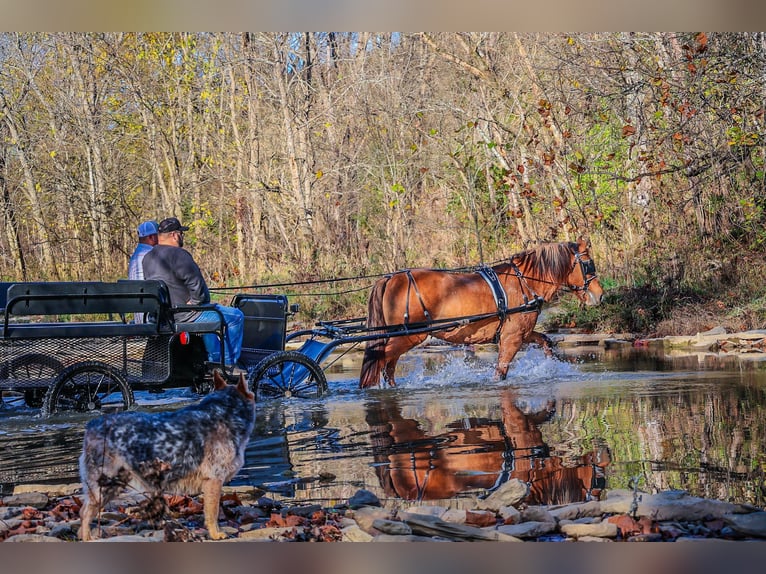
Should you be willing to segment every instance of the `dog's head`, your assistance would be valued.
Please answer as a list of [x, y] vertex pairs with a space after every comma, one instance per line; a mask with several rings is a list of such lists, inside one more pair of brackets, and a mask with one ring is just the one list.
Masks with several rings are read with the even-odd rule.
[[235, 385], [229, 385], [219, 370], [213, 372], [214, 391], [219, 391], [231, 386], [235, 386], [238, 394], [248, 401], [255, 402], [255, 395], [248, 388], [243, 374], [240, 374], [238, 383]]

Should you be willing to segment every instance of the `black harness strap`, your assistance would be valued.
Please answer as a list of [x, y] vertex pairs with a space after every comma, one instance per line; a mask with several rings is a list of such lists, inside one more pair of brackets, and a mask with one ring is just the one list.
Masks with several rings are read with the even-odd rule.
[[426, 322], [430, 322], [431, 319], [430, 314], [425, 305], [419, 290], [410, 269], [405, 271], [408, 278], [408, 285], [406, 301], [406, 307], [404, 317], [404, 323], [406, 326], [409, 322], [409, 303], [410, 289], [413, 287], [423, 310]]
[[491, 267], [483, 266], [476, 271], [487, 283], [490, 288], [498, 310], [498, 314], [502, 323], [507, 314], [507, 298], [506, 293], [500, 282], [498, 277], [494, 270]]

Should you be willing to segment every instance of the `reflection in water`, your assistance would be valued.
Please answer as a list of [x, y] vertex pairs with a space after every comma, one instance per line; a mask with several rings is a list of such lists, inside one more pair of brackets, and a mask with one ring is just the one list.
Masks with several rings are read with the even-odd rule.
[[560, 456], [551, 456], [539, 426], [549, 420], [555, 412], [555, 402], [549, 399], [540, 410], [525, 412], [520, 408], [514, 390], [504, 390], [501, 394], [501, 419], [468, 417], [446, 425], [450, 430], [436, 435], [428, 435], [417, 420], [403, 417], [397, 396], [391, 395], [365, 405], [366, 419], [370, 427], [376, 473], [387, 496], [419, 501], [447, 499], [474, 489], [494, 490], [512, 477], [530, 484], [530, 492], [526, 500], [531, 504], [562, 504], [598, 498], [605, 485], [604, 468], [611, 462], [607, 447], [584, 455], [572, 466], [565, 466]]
[[[632, 481], [647, 492], [679, 488], [699, 496], [763, 506], [766, 499], [766, 371], [760, 371], [758, 361], [731, 366], [731, 358], [709, 354], [667, 358], [660, 350], [626, 349], [589, 354], [586, 362], [564, 363], [527, 352], [514, 361], [508, 382], [492, 383], [492, 356], [487, 369], [463, 363], [461, 350], [452, 362], [442, 349], [409, 354], [399, 389], [357, 390], [358, 365], [350, 365], [345, 372], [331, 373], [330, 394], [317, 401], [286, 400], [258, 403], [255, 431], [247, 447], [245, 464], [232, 483], [265, 487], [271, 496], [335, 503], [350, 498], [360, 487], [373, 491], [388, 505], [418, 498], [457, 504], [491, 490], [513, 476], [531, 484], [534, 503], [584, 499], [589, 489], [594, 496], [605, 479], [607, 488], [628, 488]], [[0, 496], [10, 493], [16, 484], [79, 482], [77, 463], [86, 416], [40, 420], [34, 413], [0, 408]], [[191, 395], [169, 391], [167, 395], [138, 397], [139, 402], [151, 399], [160, 410], [192, 400]]]

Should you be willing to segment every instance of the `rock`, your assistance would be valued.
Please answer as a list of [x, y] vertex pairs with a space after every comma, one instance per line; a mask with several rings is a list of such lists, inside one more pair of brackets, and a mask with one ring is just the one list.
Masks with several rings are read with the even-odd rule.
[[401, 536], [402, 535], [409, 535], [413, 533], [411, 527], [404, 522], [391, 520], [379, 519], [375, 519], [372, 524], [373, 528], [384, 534], [395, 535]]
[[288, 508], [283, 508], [281, 511], [281, 515], [284, 517], [291, 515], [299, 516], [304, 517], [310, 517], [316, 512], [323, 510], [322, 506], [317, 504], [311, 504], [313, 505], [295, 506]]
[[403, 514], [401, 519], [411, 527], [414, 534], [430, 536], [438, 536], [453, 540], [480, 541], [496, 541], [500, 540], [499, 534], [505, 534], [494, 530], [488, 531], [478, 528], [472, 526], [449, 523], [437, 518], [423, 515], [407, 514]]
[[578, 538], [586, 536], [602, 537], [607, 538], [615, 538], [618, 534], [618, 529], [616, 524], [608, 522], [600, 522], [591, 524], [573, 523], [566, 524], [560, 527], [561, 532], [571, 537]]
[[378, 519], [391, 519], [390, 511], [375, 507], [362, 507], [354, 511], [350, 518], [354, 519], [360, 528], [373, 536], [378, 534], [379, 532], [372, 527], [373, 522]]
[[372, 542], [448, 542], [449, 540], [442, 539], [435, 537], [412, 535], [397, 536], [395, 535], [381, 534], [373, 538]]
[[349, 499], [348, 503], [349, 507], [353, 509], [365, 506], [381, 506], [380, 500], [378, 498], [374, 493], [364, 489], [360, 489]]
[[572, 521], [587, 517], [600, 517], [606, 512], [614, 512], [602, 510], [602, 503], [598, 501], [591, 501], [584, 503], [578, 503], [549, 509], [550, 514], [557, 520], [570, 520]]
[[628, 542], [662, 542], [663, 538], [662, 534], [658, 533], [643, 533], [626, 538]]
[[414, 505], [405, 509], [404, 512], [412, 514], [418, 514], [435, 516], [440, 518], [444, 515], [447, 510], [443, 507], [437, 506]]
[[556, 523], [556, 519], [552, 513], [546, 507], [538, 506], [529, 506], [520, 512], [520, 522], [526, 522], [530, 521], [541, 522], [551, 522]]
[[[654, 495], [642, 494], [642, 499], [638, 504], [637, 515], [648, 517], [655, 521], [694, 521], [721, 518], [728, 514], [735, 514], [750, 513], [752, 509], [743, 505], [736, 504], [715, 500], [705, 499], [691, 496], [684, 491], [664, 491]], [[602, 505], [602, 510], [606, 509]]]
[[358, 525], [354, 524], [341, 529], [342, 536], [341, 541], [344, 542], [368, 542], [372, 541], [374, 537], [361, 529]]
[[239, 535], [239, 540], [282, 540], [288, 538], [294, 527], [265, 527], [267, 528], [256, 529], [245, 532], [241, 532]]
[[18, 534], [20, 535], [13, 536], [5, 540], [6, 543], [11, 542], [21, 543], [26, 542], [62, 542], [62, 540], [55, 537], [38, 534]]
[[498, 526], [497, 531], [506, 535], [521, 539], [529, 539], [538, 537], [554, 531], [558, 528], [554, 522], [539, 522], [531, 521], [517, 524], [505, 525]]
[[466, 522], [466, 518], [467, 512], [465, 509], [453, 509], [451, 508], [446, 511], [439, 517], [446, 522], [458, 523], [461, 524]]
[[596, 536], [582, 536], [584, 537], [580, 537], [576, 540], [579, 542], [611, 542], [613, 541], [609, 538], [600, 537]]
[[497, 516], [495, 512], [489, 511], [480, 511], [476, 510], [474, 511], [467, 511], [466, 514], [465, 524], [480, 527], [493, 526], [497, 524]]
[[0, 506], [0, 521], [6, 521], [18, 516], [22, 513], [24, 507], [20, 506]]
[[64, 497], [81, 492], [82, 488], [81, 483], [68, 483], [70, 484], [50, 485], [36, 484], [16, 485], [13, 490], [13, 495], [17, 495], [29, 493], [45, 493], [49, 498], [54, 497]]
[[163, 542], [162, 538], [145, 537], [139, 535], [132, 534], [128, 535], [124, 535], [116, 536], [108, 538], [101, 538], [94, 541], [99, 542], [108, 543], [119, 542], [142, 542], [146, 543], [153, 542]]
[[45, 508], [48, 504], [50, 500], [46, 494], [39, 492], [27, 492], [4, 497], [2, 499], [2, 504], [6, 506], [20, 506], [24, 507], [29, 506], [39, 510]]
[[761, 538], [766, 538], [766, 512], [760, 511], [744, 515], [736, 514], [723, 516], [724, 521], [735, 531], [744, 534]]
[[497, 512], [502, 506], [516, 506], [527, 496], [529, 489], [528, 484], [516, 478], [508, 480], [486, 498], [482, 500], [478, 500], [475, 506], [478, 509], [482, 509], [491, 510]]
[[521, 514], [519, 510], [512, 506], [504, 506], [499, 508], [497, 513], [502, 519], [506, 525], [511, 524], [518, 524], [521, 520]]

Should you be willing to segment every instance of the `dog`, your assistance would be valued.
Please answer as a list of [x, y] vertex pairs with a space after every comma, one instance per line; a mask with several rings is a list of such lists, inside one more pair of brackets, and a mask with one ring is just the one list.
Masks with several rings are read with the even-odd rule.
[[255, 423], [255, 396], [248, 390], [243, 374], [236, 385], [229, 385], [219, 371], [214, 371], [214, 389], [198, 403], [175, 411], [159, 413], [123, 412], [101, 416], [88, 422], [85, 428], [82, 455], [78, 458], [84, 498], [80, 513], [81, 523], [79, 535], [84, 542], [92, 539], [91, 522], [106, 504], [129, 488], [145, 493], [155, 500], [161, 499], [163, 493], [204, 495], [204, 524], [212, 540], [227, 538], [218, 528], [218, 516], [222, 486], [240, 470], [244, 462], [244, 452]]

